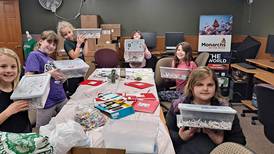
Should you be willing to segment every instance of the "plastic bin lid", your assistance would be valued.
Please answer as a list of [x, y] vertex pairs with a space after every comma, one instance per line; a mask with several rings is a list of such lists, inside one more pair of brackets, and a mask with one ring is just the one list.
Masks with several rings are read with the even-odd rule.
[[100, 38], [101, 33], [102, 29], [100, 28], [77, 28], [79, 29], [74, 29], [74, 34], [76, 35], [80, 35], [82, 34], [87, 36], [85, 37], [92, 38]]
[[23, 76], [18, 85], [12, 94], [10, 98], [13, 100], [24, 99], [28, 99], [40, 97], [45, 93], [47, 88], [49, 87], [51, 75], [48, 73], [43, 73], [45, 74], [41, 74], [27, 75]]
[[88, 68], [89, 66], [89, 65], [85, 63], [82, 59], [78, 58], [77, 59], [69, 60], [63, 60], [53, 61], [54, 66], [59, 69], [62, 70], [72, 70], [82, 68]]
[[160, 66], [160, 70], [164, 71], [167, 70], [174, 70], [188, 73], [192, 70], [188, 69], [177, 68], [169, 67], [164, 67]]
[[236, 114], [237, 112], [237, 111], [228, 106], [220, 106], [204, 105], [190, 104], [186, 104], [180, 103], [178, 106], [179, 109], [183, 111], [185, 110], [186, 111], [193, 111], [202, 112], [219, 113]]
[[125, 46], [124, 44], [125, 48], [124, 46], [125, 51], [129, 51], [128, 52], [132, 51], [139, 52], [137, 51], [141, 52], [144, 52], [144, 48], [145, 40], [143, 39], [137, 39], [139, 40], [133, 39], [125, 39]]

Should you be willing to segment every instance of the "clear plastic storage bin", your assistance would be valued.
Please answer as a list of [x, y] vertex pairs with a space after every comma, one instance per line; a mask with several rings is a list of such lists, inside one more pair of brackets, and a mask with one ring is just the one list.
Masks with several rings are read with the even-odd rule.
[[100, 38], [102, 29], [100, 28], [81, 28], [77, 29], [74, 29], [74, 33], [76, 36], [81, 35], [85, 35], [86, 38]]
[[169, 67], [160, 67], [160, 71], [161, 75], [162, 78], [177, 79], [186, 80], [190, 72], [190, 70], [188, 69], [175, 68]]
[[179, 104], [178, 107], [180, 111], [180, 115], [177, 115], [177, 126], [180, 127], [190, 127], [207, 128], [214, 129], [231, 130], [232, 125], [236, 111], [230, 107], [226, 106], [217, 106], [205, 105], [185, 104]]
[[44, 108], [49, 92], [50, 88], [50, 78], [51, 78], [50, 74], [46, 73], [42, 74], [27, 75], [23, 76], [18, 85], [12, 94], [11, 97], [12, 100], [20, 100], [24, 99], [31, 100], [31, 105], [37, 108]]
[[64, 60], [54, 61], [53, 63], [56, 68], [61, 70], [62, 73], [68, 78], [84, 77], [86, 74], [89, 68], [89, 65], [85, 63], [82, 59], [78, 58], [77, 59], [71, 60]]
[[144, 44], [144, 39], [137, 39], [139, 40], [131, 39], [127, 39], [125, 40], [124, 51], [125, 49], [124, 54], [124, 58], [126, 62], [142, 62], [144, 58], [144, 49], [145, 51]]
[[126, 149], [126, 153], [155, 153], [156, 149], [156, 140], [158, 133], [158, 123], [154, 122], [143, 121], [137, 120], [113, 120], [106, 124], [106, 125], [103, 130], [103, 134], [105, 146], [107, 148], [115, 148]]

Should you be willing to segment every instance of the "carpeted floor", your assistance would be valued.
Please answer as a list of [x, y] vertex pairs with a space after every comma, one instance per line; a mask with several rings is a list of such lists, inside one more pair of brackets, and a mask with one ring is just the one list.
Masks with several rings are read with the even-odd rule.
[[274, 152], [274, 144], [273, 144], [269, 141], [267, 139], [264, 134], [263, 127], [263, 125], [258, 121], [256, 121], [256, 125], [252, 125], [251, 122], [251, 117], [255, 114], [249, 113], [251, 114], [247, 113], [245, 117], [241, 117], [242, 109], [245, 109], [245, 107], [240, 104], [238, 105], [233, 105], [233, 108], [238, 111], [238, 116], [240, 119], [240, 123], [244, 133], [247, 141], [247, 145], [246, 146], [258, 154], [273, 154]]

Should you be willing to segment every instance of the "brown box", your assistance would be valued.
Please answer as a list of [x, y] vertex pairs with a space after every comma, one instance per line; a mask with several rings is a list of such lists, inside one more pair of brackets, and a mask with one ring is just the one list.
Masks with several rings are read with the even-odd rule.
[[101, 24], [101, 28], [104, 30], [111, 30], [112, 36], [115, 37], [120, 37], [121, 35], [121, 24]]
[[101, 148], [89, 148], [79, 147], [75, 147], [71, 149], [67, 154], [125, 154], [126, 150], [121, 149], [117, 149]]
[[59, 39], [57, 47], [57, 52], [58, 52], [64, 49], [64, 38], [58, 35], [58, 41]]
[[96, 39], [94, 38], [90, 38], [92, 39], [88, 39], [87, 42], [88, 47], [88, 51], [95, 51], [96, 49]]
[[97, 44], [96, 46], [96, 50], [104, 48], [109, 48], [114, 50], [117, 51], [117, 47], [116, 44]]
[[109, 30], [102, 30], [102, 32], [100, 38], [98, 38], [98, 44], [102, 44], [111, 43], [112, 39], [111, 31]]
[[98, 28], [100, 24], [100, 16], [96, 15], [81, 15], [80, 19], [81, 23], [81, 28]]

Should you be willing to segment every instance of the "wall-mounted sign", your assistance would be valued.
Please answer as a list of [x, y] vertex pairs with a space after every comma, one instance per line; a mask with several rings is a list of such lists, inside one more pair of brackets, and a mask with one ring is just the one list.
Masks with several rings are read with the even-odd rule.
[[199, 38], [198, 51], [201, 52], [230, 52], [231, 48], [232, 28], [232, 16], [230, 15], [203, 15], [201, 16], [200, 17], [199, 34]]
[[228, 52], [211, 52], [208, 54], [210, 54], [208, 62], [210, 64], [228, 64], [230, 61], [230, 56], [231, 56], [230, 54], [232, 53]]

